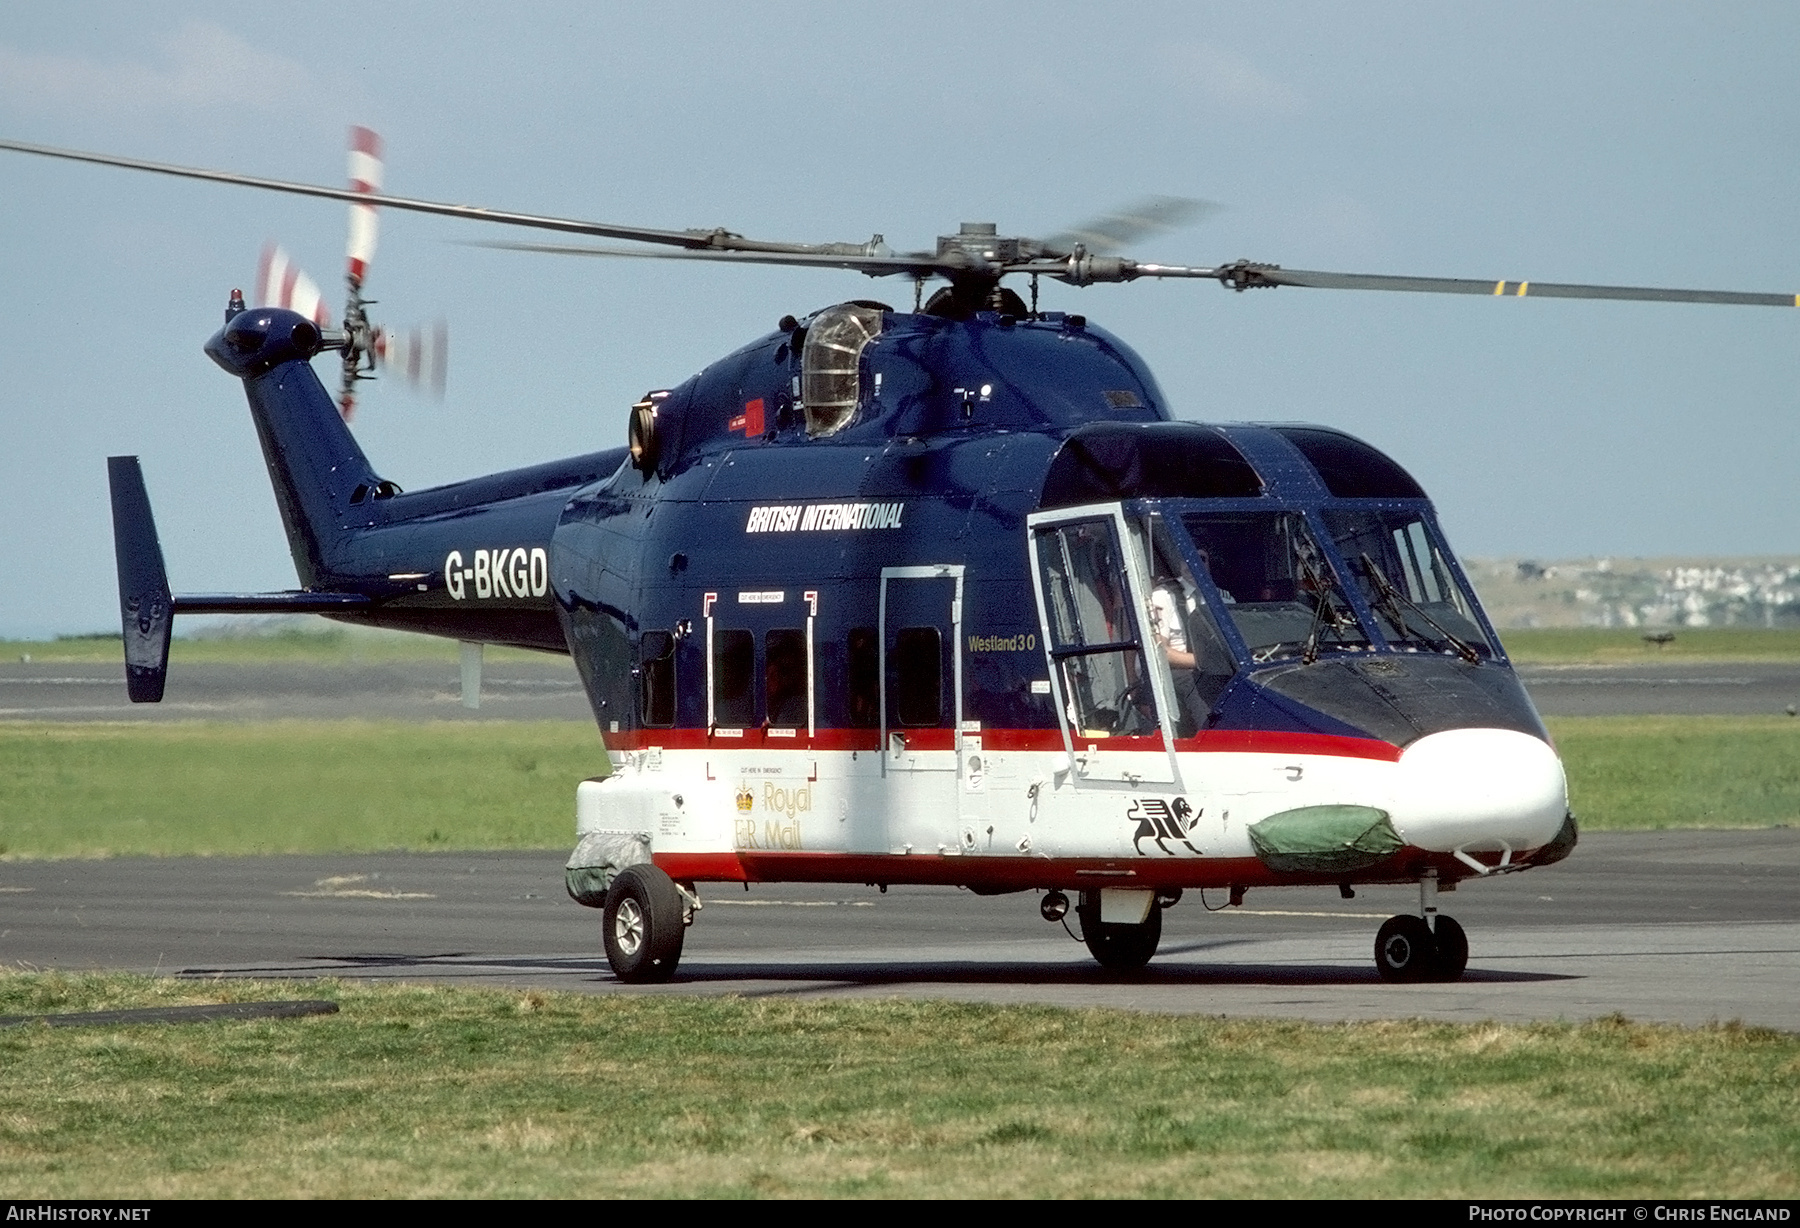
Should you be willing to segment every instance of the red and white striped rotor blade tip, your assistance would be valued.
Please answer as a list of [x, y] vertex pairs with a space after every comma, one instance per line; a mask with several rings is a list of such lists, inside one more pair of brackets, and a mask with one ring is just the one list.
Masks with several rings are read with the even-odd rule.
[[[355, 126], [349, 130], [348, 174], [350, 190], [365, 194], [380, 193], [383, 179], [383, 146], [380, 136], [367, 127]], [[347, 253], [348, 275], [353, 282], [360, 285], [376, 252], [378, 230], [376, 209], [372, 205], [350, 204]]]
[[376, 360], [391, 373], [401, 375], [410, 386], [438, 399], [443, 398], [447, 379], [447, 323], [440, 318], [427, 327], [416, 327], [402, 331], [389, 332], [384, 330], [377, 339]]
[[330, 314], [319, 288], [280, 246], [272, 242], [264, 246], [259, 262], [253, 306], [270, 306], [294, 311], [311, 319], [322, 329], [330, 327]]

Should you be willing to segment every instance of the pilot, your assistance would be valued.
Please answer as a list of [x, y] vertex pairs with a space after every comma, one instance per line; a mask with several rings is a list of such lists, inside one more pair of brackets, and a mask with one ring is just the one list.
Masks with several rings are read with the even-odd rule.
[[1195, 675], [1197, 663], [1187, 631], [1187, 617], [1197, 609], [1194, 599], [1186, 594], [1178, 581], [1165, 575], [1157, 580], [1150, 593], [1150, 623], [1152, 634], [1170, 667], [1178, 706], [1177, 736], [1192, 736], [1208, 708], [1201, 697]]

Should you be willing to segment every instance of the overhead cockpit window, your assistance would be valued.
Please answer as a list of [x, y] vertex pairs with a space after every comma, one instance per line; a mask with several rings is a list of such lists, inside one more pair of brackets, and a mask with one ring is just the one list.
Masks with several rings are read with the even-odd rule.
[[1263, 491], [1262, 479], [1232, 444], [1212, 428], [1188, 423], [1158, 423], [1144, 424], [1105, 424], [1077, 430], [1060, 448], [1047, 473], [1039, 505], [1044, 508], [1065, 507], [1132, 497], [1199, 497], [1210, 498], [1259, 497]]
[[1362, 441], [1341, 432], [1323, 428], [1278, 426], [1273, 429], [1297, 448], [1313, 466], [1332, 495], [1339, 498], [1425, 498], [1424, 493], [1413, 478], [1393, 460]]
[[860, 356], [864, 347], [881, 331], [883, 312], [878, 308], [852, 303], [836, 305], [819, 313], [808, 326], [802, 356], [801, 396], [809, 436], [817, 437], [835, 433], [850, 423], [858, 407]]

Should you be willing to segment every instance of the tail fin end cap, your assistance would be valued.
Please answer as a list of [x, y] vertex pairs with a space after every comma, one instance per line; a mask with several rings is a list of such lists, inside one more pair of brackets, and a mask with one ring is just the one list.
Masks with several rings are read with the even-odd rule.
[[246, 379], [263, 374], [287, 362], [309, 360], [324, 348], [322, 334], [313, 321], [294, 312], [276, 308], [256, 308], [239, 313], [209, 339], [204, 348], [217, 365], [236, 377]]

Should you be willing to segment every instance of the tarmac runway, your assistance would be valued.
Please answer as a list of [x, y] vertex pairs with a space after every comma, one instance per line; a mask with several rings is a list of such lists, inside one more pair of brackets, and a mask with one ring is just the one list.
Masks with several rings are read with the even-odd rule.
[[362, 665], [278, 664], [176, 664], [169, 670], [164, 700], [157, 704], [131, 704], [125, 695], [123, 664], [0, 661], [0, 720], [101, 721], [136, 720], [261, 721], [279, 719], [325, 720], [347, 718], [423, 721], [593, 719], [571, 659], [545, 653], [541, 660], [486, 662], [479, 710], [462, 708], [458, 664], [450, 662], [408, 661]]
[[[1385, 916], [1417, 907], [1414, 888], [1364, 888], [1350, 901], [1330, 889], [1254, 890], [1240, 909], [1209, 913], [1196, 892], [1168, 911], [1161, 953], [1143, 974], [1107, 974], [1060, 928], [1038, 918], [1034, 893], [982, 899], [953, 889], [783, 885], [740, 889], [708, 884], [675, 982], [630, 992], [822, 997], [907, 996], [1321, 1020], [1421, 1017], [1455, 1022], [1584, 1019], [1620, 1012], [1633, 1019], [1692, 1024], [1729, 1020], [1800, 1031], [1800, 831], [1596, 833], [1560, 865], [1464, 886], [1440, 901], [1469, 931], [1472, 956], [1465, 979], [1450, 985], [1386, 985], [1372, 967], [1372, 937]], [[121, 968], [183, 976], [346, 977], [619, 992], [599, 947], [599, 914], [566, 898], [558, 853], [446, 854], [0, 862], [0, 964], [41, 968]]]
[[1777, 715], [1800, 703], [1800, 662], [1722, 662], [1612, 666], [1566, 665], [1526, 665], [1518, 670], [1538, 709], [1546, 716], [1627, 715]]
[[[575, 668], [567, 658], [545, 655], [542, 660], [490, 662], [485, 666], [480, 710], [463, 709], [456, 663], [404, 662], [365, 665], [264, 664], [260, 665], [179, 664], [171, 668], [163, 703], [133, 706], [125, 697], [122, 665], [0, 661], [0, 720], [237, 720], [365, 718], [411, 720], [592, 720]], [[1549, 716], [1628, 714], [1779, 714], [1800, 702], [1800, 661], [1611, 666], [1523, 666], [1519, 671], [1540, 711]]]

